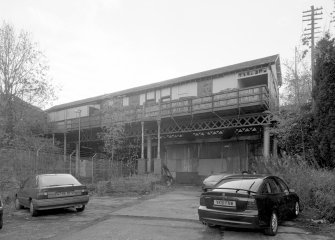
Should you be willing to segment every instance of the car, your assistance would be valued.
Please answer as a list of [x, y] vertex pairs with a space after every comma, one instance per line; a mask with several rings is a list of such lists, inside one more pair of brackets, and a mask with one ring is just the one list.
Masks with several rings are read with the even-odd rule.
[[223, 179], [210, 191], [202, 193], [200, 197], [200, 205], [198, 209], [199, 220], [204, 224], [210, 227], [221, 226], [239, 228], [263, 229], [265, 234], [275, 236], [278, 230], [279, 222], [291, 218], [296, 218], [301, 210], [299, 198], [293, 189], [290, 189], [284, 180], [279, 177], [271, 175], [256, 175], [247, 174], [243, 175], [232, 175]]
[[39, 174], [28, 178], [23, 184], [22, 186], [15, 196], [15, 208], [18, 210], [24, 207], [29, 208], [31, 216], [37, 216], [39, 211], [43, 210], [74, 207], [79, 212], [84, 211], [85, 207], [89, 200], [89, 196], [87, 187], [79, 182], [75, 177], [70, 174]]
[[0, 229], [4, 228], [3, 227], [3, 202], [0, 196]]
[[212, 188], [219, 182], [224, 178], [230, 176], [231, 174], [226, 173], [223, 173], [219, 174], [214, 174], [209, 176], [203, 180], [202, 185], [202, 191], [205, 192], [211, 189]]

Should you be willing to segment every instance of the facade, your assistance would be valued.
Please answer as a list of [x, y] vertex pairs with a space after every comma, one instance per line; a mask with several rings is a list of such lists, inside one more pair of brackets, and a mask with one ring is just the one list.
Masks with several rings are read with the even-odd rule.
[[199, 177], [221, 172], [236, 173], [252, 168], [252, 164], [258, 157], [276, 154], [276, 140], [270, 136], [269, 127], [272, 122], [272, 113], [279, 109], [279, 87], [282, 82], [279, 55], [267, 57], [211, 70], [156, 83], [61, 105], [55, 106], [47, 110], [53, 136], [64, 143], [64, 153], [77, 149], [79, 153], [84, 145], [97, 152], [102, 150], [102, 143], [97, 139], [97, 134], [104, 126], [108, 126], [111, 120], [107, 115], [103, 114], [104, 110], [114, 105], [120, 106], [122, 110], [117, 119], [126, 123], [129, 136], [137, 136], [141, 138], [141, 158], [138, 164], [139, 172], [154, 172], [160, 175], [162, 163], [166, 165], [178, 182], [196, 181]]

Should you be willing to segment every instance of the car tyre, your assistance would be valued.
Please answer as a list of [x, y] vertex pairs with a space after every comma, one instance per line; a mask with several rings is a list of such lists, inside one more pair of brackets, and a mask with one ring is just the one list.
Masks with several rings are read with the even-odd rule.
[[76, 208], [76, 211], [79, 212], [83, 212], [85, 209], [85, 205], [82, 205], [82, 207]]
[[291, 213], [291, 218], [293, 219], [297, 218], [300, 212], [300, 205], [298, 201], [296, 203], [295, 201], [294, 208]]
[[36, 210], [34, 205], [32, 200], [31, 202], [30, 200], [30, 213], [32, 217], [36, 217], [38, 215], [38, 211]]
[[265, 229], [265, 233], [266, 235], [275, 236], [277, 234], [278, 228], [278, 217], [276, 212], [272, 212], [271, 217], [269, 223], [269, 227]]
[[20, 203], [18, 198], [16, 196], [15, 201], [15, 209], [18, 210], [23, 209], [23, 207]]

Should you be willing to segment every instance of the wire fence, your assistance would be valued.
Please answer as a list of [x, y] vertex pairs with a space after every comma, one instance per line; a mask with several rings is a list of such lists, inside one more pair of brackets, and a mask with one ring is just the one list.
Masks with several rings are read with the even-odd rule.
[[96, 154], [90, 157], [87, 156], [77, 161], [75, 153], [67, 155], [47, 152], [9, 148], [2, 148], [0, 151], [0, 185], [7, 181], [2, 181], [3, 178], [13, 178], [18, 182], [22, 182], [28, 177], [35, 174], [60, 173], [69, 173], [86, 182], [91, 182], [93, 183], [99, 181], [119, 178], [132, 175], [136, 173], [136, 165], [137, 164], [98, 157]]

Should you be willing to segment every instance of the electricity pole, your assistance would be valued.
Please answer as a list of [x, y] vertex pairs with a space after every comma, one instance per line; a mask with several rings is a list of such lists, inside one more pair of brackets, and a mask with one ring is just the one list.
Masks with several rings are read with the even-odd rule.
[[[318, 8], [314, 8], [313, 4], [310, 10], [304, 11], [303, 14], [303, 21], [306, 21], [310, 23], [306, 24], [311, 27], [309, 28], [305, 28], [304, 31], [305, 31], [304, 35], [306, 40], [311, 40], [311, 65], [312, 85], [312, 91], [315, 85], [314, 68], [315, 63], [314, 58], [315, 35], [321, 32], [315, 32], [316, 29], [320, 29], [321, 28], [316, 26], [317, 22], [315, 22], [322, 19], [322, 18], [316, 16], [322, 15], [322, 7]], [[314, 107], [314, 101], [312, 97], [312, 103]]]

